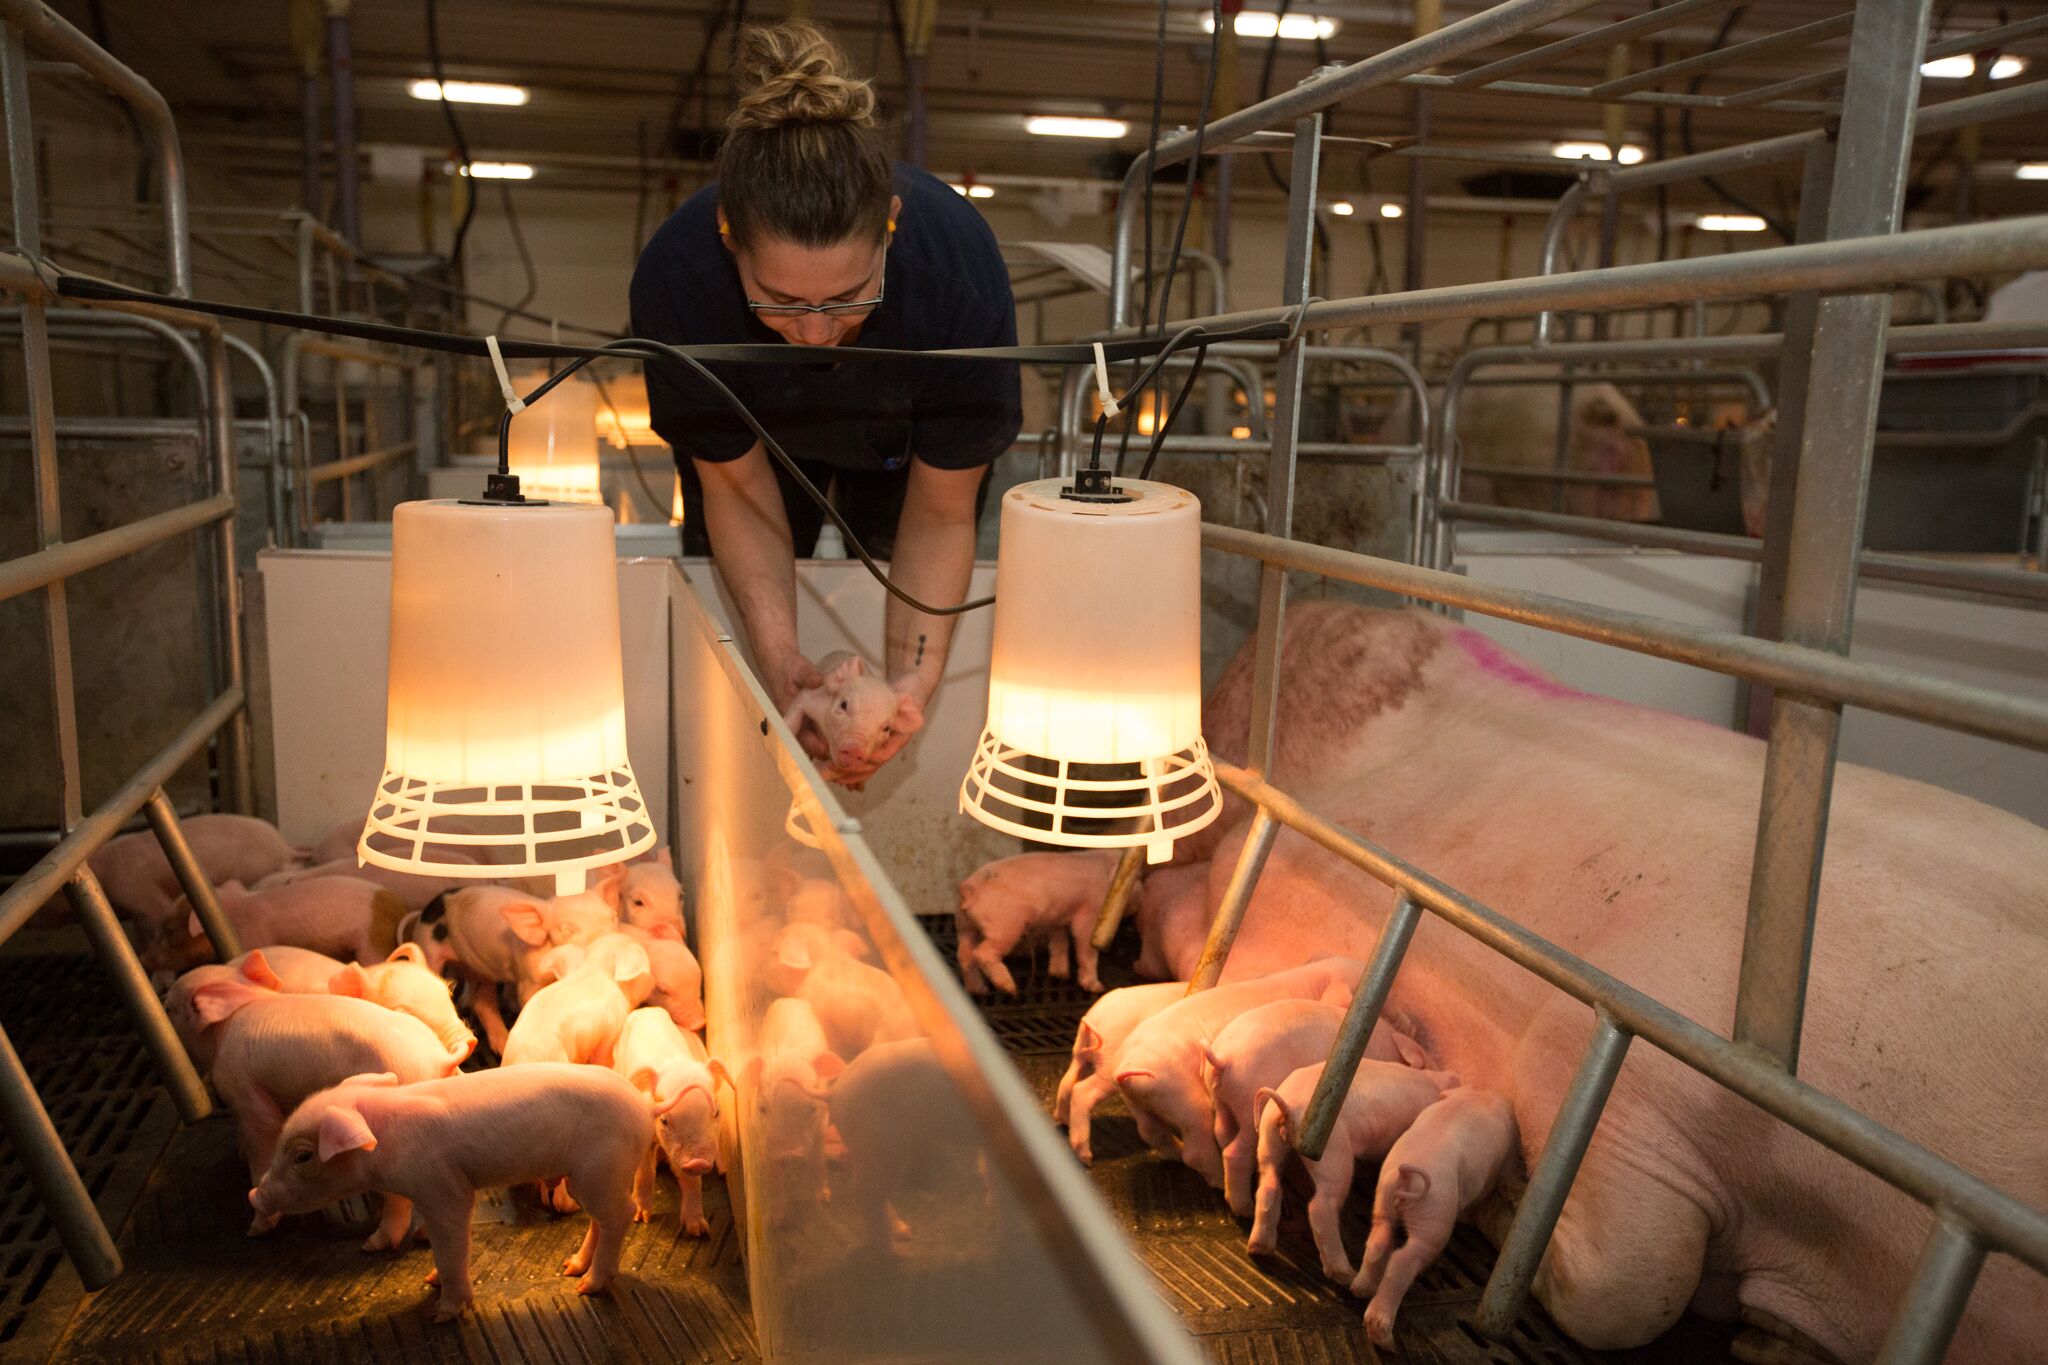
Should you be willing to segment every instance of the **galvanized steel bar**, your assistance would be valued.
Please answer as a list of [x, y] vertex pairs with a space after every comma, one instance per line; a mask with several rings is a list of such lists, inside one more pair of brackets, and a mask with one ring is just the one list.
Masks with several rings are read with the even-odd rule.
[[1985, 1257], [1985, 1246], [1968, 1225], [1939, 1209], [1904, 1299], [1899, 1303], [1875, 1365], [1941, 1365], [1966, 1306]]
[[1247, 769], [1219, 762], [1219, 781], [1258, 809], [1398, 891], [1406, 893], [1445, 922], [1576, 999], [1607, 1012], [1620, 1030], [1639, 1038], [1927, 1205], [1946, 1207], [1957, 1220], [1976, 1229], [1989, 1244], [2048, 1274], [2048, 1212], [2034, 1209], [1788, 1073], [1749, 1048], [1734, 1043], [1553, 944], [1349, 830], [1336, 826]]
[[1600, 26], [1460, 73], [1450, 78], [1451, 85], [1462, 88], [1484, 85], [1512, 73], [1539, 66], [1588, 47], [1602, 47], [1627, 41], [1644, 33], [1661, 31], [1683, 20], [1705, 18], [1750, 2], [1746, 0], [1679, 0], [1623, 21]]
[[[1307, 362], [1307, 336], [1297, 332], [1282, 346], [1276, 376], [1270, 452], [1266, 463], [1265, 526], [1268, 535], [1291, 536], [1303, 383]], [[1315, 220], [1319, 182], [1322, 115], [1312, 114], [1297, 123], [1291, 168], [1289, 214], [1281, 283], [1283, 302], [1300, 306], [1308, 298], [1313, 269]], [[1284, 573], [1270, 567], [1262, 572], [1255, 639], [1248, 747], [1250, 766], [1268, 772], [1277, 731], [1278, 671], [1285, 612], [1286, 584]]]
[[[235, 520], [225, 517], [215, 527], [214, 568], [218, 581], [220, 676], [229, 690], [242, 693], [245, 668], [242, 644], [241, 590], [236, 561]], [[209, 411], [213, 429], [215, 494], [233, 499], [237, 492], [237, 479], [233, 401], [228, 356], [221, 329], [215, 328], [206, 335]], [[220, 780], [228, 809], [248, 813], [254, 787], [253, 751], [247, 710], [238, 708], [221, 731], [218, 753]]]
[[206, 1087], [181, 1043], [96, 876], [89, 867], [80, 867], [66, 887], [67, 896], [110, 981], [115, 995], [131, 1017], [179, 1113], [185, 1122], [196, 1122], [213, 1112]]
[[85, 1289], [99, 1290], [122, 1273], [122, 1260], [113, 1238], [100, 1217], [93, 1200], [68, 1157], [65, 1147], [4, 1028], [0, 1028], [0, 1130], [5, 1132]]
[[1595, 1006], [1596, 1026], [1557, 1114], [1486, 1285], [1474, 1319], [1480, 1332], [1499, 1339], [1512, 1330], [1519, 1316], [1632, 1039], [1605, 1009]]
[[[1320, 74], [1287, 91], [1208, 123], [1201, 136], [1205, 147], [1218, 148], [1251, 132], [1301, 120], [1344, 99], [1418, 73], [1590, 7], [1598, 0], [1507, 0], [1474, 15], [1350, 65]], [[1196, 131], [1184, 130], [1162, 139], [1156, 150], [1136, 158], [1124, 177], [1113, 238], [1109, 314], [1111, 328], [1123, 326], [1128, 316], [1133, 231], [1142, 196], [1136, 191], [1146, 178], [1193, 155]]]
[[[1821, 299], [1816, 316], [1789, 534], [1783, 640], [1846, 655], [1849, 645], [1890, 300], [1888, 292]], [[1774, 696], [1733, 1034], [1796, 1069], [1840, 721], [1839, 703], [1779, 694]], [[1865, 0], [1858, 8], [1826, 229], [1831, 240], [1895, 232], [1912, 148], [1910, 125], [1928, 22], [1928, 4], [1886, 4]]]
[[395, 445], [310, 467], [306, 476], [307, 482], [313, 485], [345, 478], [377, 467], [414, 453], [417, 448], [417, 441], [408, 440]]
[[1546, 629], [1767, 684], [2039, 750], [2048, 750], [2048, 705], [1791, 644], [1771, 642], [1523, 590], [1475, 582], [1463, 576], [1337, 549], [1278, 539], [1210, 523], [1201, 530], [1205, 546], [1268, 563]]
[[[1763, 557], [1763, 542], [1756, 538], [1472, 503], [1452, 502], [1441, 505], [1440, 514], [1449, 520], [1474, 522], [1593, 538], [1644, 548], [1669, 550], [1758, 562]], [[1859, 573], [1865, 578], [1909, 583], [2004, 597], [2048, 606], [2048, 574], [1945, 561], [1921, 556], [1865, 550], [1859, 560]], [[1532, 479], [1555, 477], [1503, 468], [1499, 474]], [[1492, 468], [1466, 465], [1466, 473], [1488, 473]]]
[[242, 952], [236, 932], [223, 913], [213, 886], [192, 851], [166, 793], [160, 786], [145, 800], [144, 813], [175, 876], [221, 961], [227, 963]]
[[[2048, 31], [2048, 15], [2032, 18], [1969, 33], [1931, 44], [1922, 55], [1923, 62], [1948, 56], [1985, 51]], [[1723, 96], [1723, 107], [1741, 108], [1776, 100], [1803, 90], [1826, 86], [1841, 80], [1847, 73], [1845, 67], [1830, 67], [1767, 85]]]
[[1295, 1150], [1310, 1160], [1320, 1159], [1381, 1015], [1422, 912], [1416, 900], [1400, 892], [1380, 934], [1367, 967], [1352, 998], [1295, 1139]]
[[[1523, 279], [1494, 281], [1319, 302], [1309, 307], [1304, 325], [1315, 330], [1454, 318], [1523, 316], [1554, 308], [1592, 309], [1753, 296], [1809, 289], [1824, 293], [1848, 293], [1936, 275], [2006, 274], [2048, 266], [2048, 214], [1804, 246], [1796, 245]], [[1194, 320], [1217, 330], [1293, 322], [1295, 310], [1277, 306]], [[1125, 328], [1098, 334], [1095, 340], [1130, 339], [1136, 330]]]
[[150, 794], [163, 786], [245, 703], [241, 689], [232, 688], [212, 700], [173, 739], [106, 801], [74, 826], [61, 842], [0, 894], [0, 943], [13, 934], [52, 896], [58, 893], [92, 854], [120, 832], [121, 826], [142, 809]]
[[12, 560], [0, 561], [0, 601], [46, 586], [61, 585], [63, 580], [176, 536], [234, 516], [236, 502], [231, 494], [217, 495], [74, 541], [58, 541], [47, 548]]
[[1716, 48], [1657, 67], [1653, 67], [1591, 87], [1588, 94], [1595, 99], [1608, 100], [1679, 77], [1686, 77], [1744, 61], [1754, 56], [1788, 47], [1801, 47], [1839, 36], [1850, 31], [1854, 18], [1851, 11], [1721, 48]]
[[1108, 889], [1090, 941], [1097, 950], [1106, 950], [1115, 937], [1132, 894], [1137, 887], [1143, 870], [1145, 850], [1142, 846], [1133, 845], [1122, 853]]
[[1258, 880], [1278, 832], [1279, 824], [1266, 810], [1256, 812], [1227, 887], [1213, 919], [1197, 967], [1190, 980], [1188, 995], [1216, 985], [1247, 910]]
[[[185, 170], [175, 123], [164, 97], [144, 79], [121, 63], [39, 0], [0, 0], [0, 15], [35, 48], [72, 63], [107, 88], [138, 115], [153, 141], [165, 217], [166, 247], [172, 294], [190, 296], [192, 283]], [[34, 166], [34, 160], [16, 158], [10, 146], [10, 163], [20, 169]], [[40, 250], [17, 236], [17, 243], [32, 251]]]

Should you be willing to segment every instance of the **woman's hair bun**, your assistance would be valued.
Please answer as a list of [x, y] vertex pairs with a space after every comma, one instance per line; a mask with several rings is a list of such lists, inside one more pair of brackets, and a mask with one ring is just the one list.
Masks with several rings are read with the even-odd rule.
[[807, 21], [791, 20], [769, 25], [749, 26], [741, 35], [736, 73], [740, 97], [727, 123], [728, 131], [771, 129], [794, 123], [842, 123], [865, 127], [873, 124], [877, 98], [870, 82], [846, 75], [846, 57], [820, 29]]

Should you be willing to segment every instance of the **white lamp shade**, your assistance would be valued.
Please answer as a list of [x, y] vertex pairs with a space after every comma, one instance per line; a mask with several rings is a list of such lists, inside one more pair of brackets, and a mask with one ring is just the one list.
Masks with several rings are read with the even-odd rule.
[[487, 852], [493, 861], [473, 875], [558, 874], [558, 886], [574, 890], [584, 869], [622, 860], [653, 845], [656, 833], [628, 761], [612, 516], [603, 506], [560, 504], [529, 506], [434, 501], [402, 503], [393, 514], [392, 600], [385, 769], [358, 852], [365, 860], [391, 869], [471, 875], [448, 859], [454, 851]]
[[[508, 441], [509, 471], [520, 479], [522, 495], [530, 499], [602, 504], [597, 426], [600, 401], [595, 385], [572, 377], [511, 418]], [[515, 387], [529, 393], [547, 377], [543, 373], [527, 376]]]
[[[1169, 485], [1128, 479], [1118, 485], [1128, 502], [1090, 502], [1061, 497], [1062, 481], [1052, 479], [1016, 486], [1003, 498], [987, 726], [962, 790], [962, 807], [989, 825], [1038, 840], [1087, 847], [1146, 846], [1153, 861], [1163, 861], [1175, 839], [1205, 827], [1220, 811], [1220, 797], [1201, 732], [1200, 649], [1200, 505], [1192, 494]], [[1127, 828], [1104, 831], [1104, 820]]]

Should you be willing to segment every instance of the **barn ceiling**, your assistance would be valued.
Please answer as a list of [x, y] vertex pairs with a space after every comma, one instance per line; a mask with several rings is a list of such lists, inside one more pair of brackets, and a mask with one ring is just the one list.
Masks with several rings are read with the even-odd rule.
[[[685, 187], [700, 176], [707, 133], [731, 102], [726, 72], [733, 15], [779, 17], [788, 0], [751, 5], [713, 0], [439, 0], [441, 41], [448, 76], [526, 85], [532, 100], [518, 109], [463, 108], [460, 116], [475, 157], [532, 162], [549, 183], [618, 189], [673, 177]], [[1109, 177], [1143, 144], [1153, 79], [1154, 0], [940, 0], [929, 68], [930, 166], [980, 176]], [[60, 0], [55, 7], [165, 91], [194, 154], [221, 162], [281, 203], [291, 199], [297, 176], [301, 76], [285, 0]], [[351, 5], [361, 143], [444, 154], [451, 143], [437, 107], [408, 96], [407, 83], [428, 73], [423, 0], [357, 0]], [[1336, 21], [1326, 44], [1282, 40], [1265, 77], [1266, 40], [1240, 39], [1240, 100], [1296, 83], [1319, 61], [1352, 62], [1400, 41], [1412, 25], [1408, 5], [1333, 2], [1293, 4], [1292, 11]], [[1543, 149], [1551, 139], [1600, 135], [1602, 106], [1580, 102], [1459, 92], [1433, 98], [1431, 142]], [[890, 118], [900, 117], [904, 84], [889, 0], [816, 0], [809, 8], [878, 79]], [[2048, 118], [1989, 125], [1981, 143], [1980, 210], [1993, 213], [2048, 208], [2048, 186], [2013, 183], [2009, 163], [2048, 156]], [[1674, 110], [1660, 121], [1666, 154], [1768, 136], [1811, 125], [1815, 115], [1747, 109], [1700, 111], [1687, 128]], [[1169, 127], [1194, 120], [1207, 45], [1196, 0], [1171, 0], [1163, 117]], [[1846, 36], [1759, 52], [1704, 76], [1704, 94], [1731, 93], [1842, 62]], [[1741, 9], [1724, 41], [1735, 44], [1847, 12], [1848, 0], [1770, 0]], [[1411, 93], [1392, 88], [1346, 102], [1335, 119], [1338, 134], [1403, 136], [1412, 130]], [[1110, 145], [1028, 136], [1021, 125], [1026, 113], [1106, 114], [1131, 121], [1132, 136]], [[1681, 23], [1629, 49], [1631, 70], [1701, 52], [1714, 43], [1724, 14]], [[1950, 38], [2022, 16], [2035, 6], [1959, 2], [1937, 5], [1937, 34]], [[1515, 79], [1592, 85], [1608, 74], [1609, 51], [1597, 45], [1518, 74]], [[1598, 5], [1498, 50], [1500, 56], [1644, 11], [1646, 0]], [[2009, 48], [2032, 63], [2018, 81], [2048, 80], [2048, 34]], [[1638, 105], [1625, 112], [1628, 140], [1654, 147], [1660, 135], [1656, 114]], [[1939, 183], [1955, 140], [1920, 147], [1924, 175]], [[1453, 193], [1472, 165], [1439, 165], [1432, 187]], [[1357, 155], [1338, 154], [1331, 171], [1339, 189], [1358, 178]], [[1455, 0], [1442, 6], [1447, 23], [1485, 7]], [[1960, 81], [1928, 83], [1929, 99], [1965, 93]], [[1790, 170], [1774, 186], [1750, 182], [1752, 192], [1789, 194]], [[1708, 203], [1704, 187], [1680, 187], [1679, 196]], [[1390, 190], [1401, 171], [1372, 170]]]

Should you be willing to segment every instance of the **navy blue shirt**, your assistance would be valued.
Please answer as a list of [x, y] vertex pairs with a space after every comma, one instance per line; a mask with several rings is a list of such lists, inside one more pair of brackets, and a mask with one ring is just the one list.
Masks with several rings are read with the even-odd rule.
[[[831, 364], [711, 365], [792, 457], [849, 470], [898, 470], [914, 455], [934, 467], [963, 470], [989, 464], [1014, 440], [1022, 423], [1018, 372], [1014, 362], [878, 360]], [[993, 232], [965, 198], [923, 169], [897, 164], [894, 189], [903, 202], [885, 262], [884, 302], [864, 320], [855, 347], [923, 350], [1014, 345], [1016, 337], [1013, 293]], [[716, 183], [696, 192], [663, 223], [641, 253], [631, 286], [632, 334], [675, 344], [779, 343], [782, 339], [749, 311], [734, 262], [718, 235]], [[757, 438], [711, 388], [671, 366], [652, 362], [646, 367], [652, 427], [681, 456], [722, 463], [745, 454]]]

